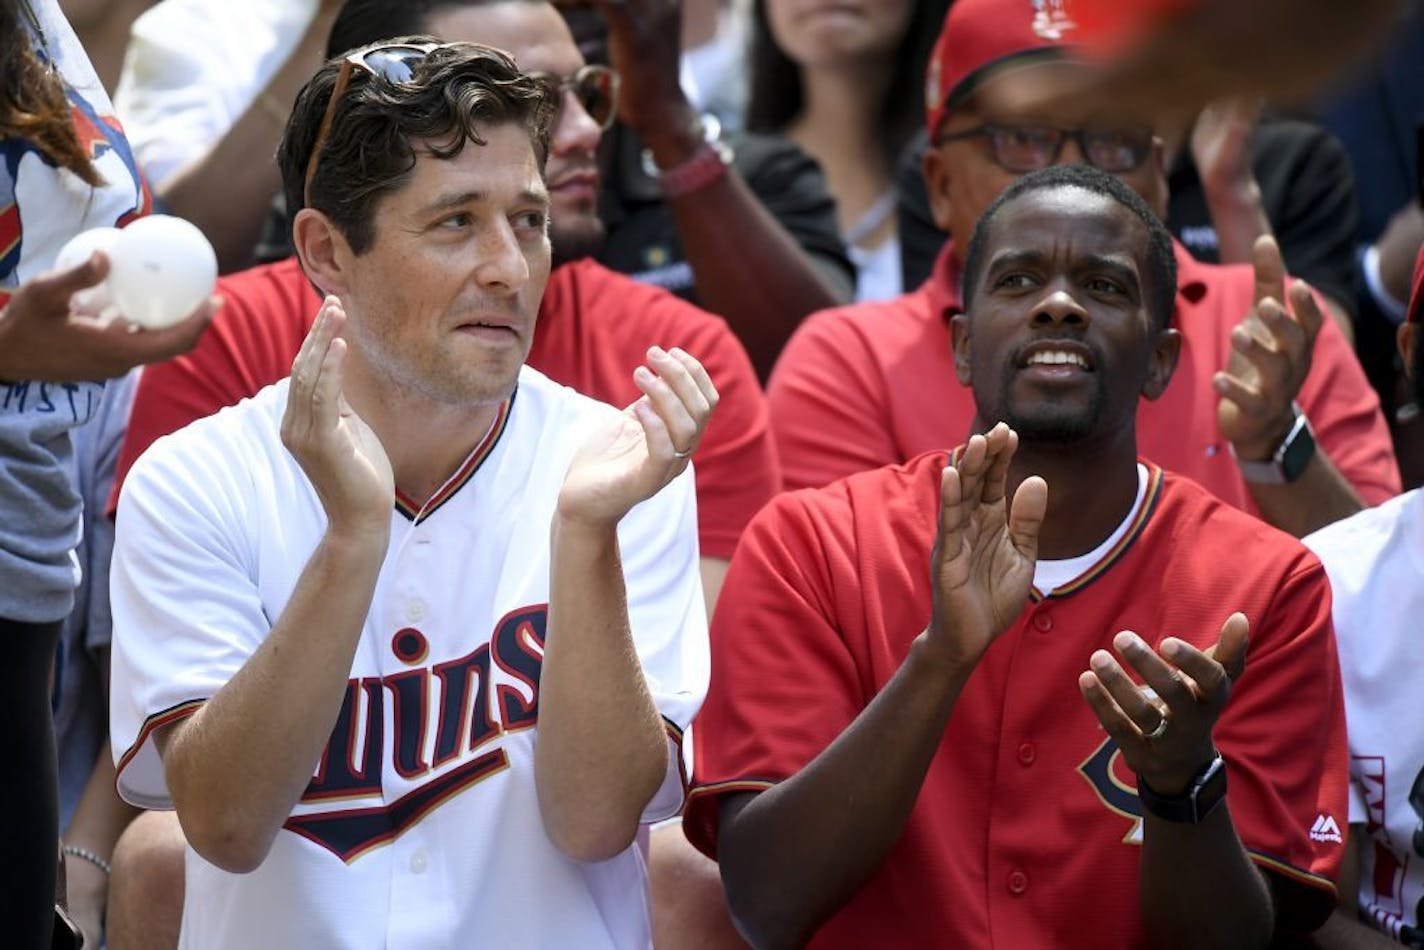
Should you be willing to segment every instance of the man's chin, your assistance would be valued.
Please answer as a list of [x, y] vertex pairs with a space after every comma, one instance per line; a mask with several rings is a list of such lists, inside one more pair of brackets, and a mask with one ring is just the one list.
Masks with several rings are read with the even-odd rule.
[[551, 227], [550, 237], [551, 249], [551, 260], [554, 267], [576, 260], [594, 256], [602, 249], [606, 236], [606, 230], [600, 219], [592, 218], [585, 223], [572, 227]]

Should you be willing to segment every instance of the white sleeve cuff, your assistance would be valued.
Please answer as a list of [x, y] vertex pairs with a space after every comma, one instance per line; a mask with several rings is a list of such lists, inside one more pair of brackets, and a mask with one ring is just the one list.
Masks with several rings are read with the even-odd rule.
[[1408, 303], [1399, 301], [1384, 287], [1380, 272], [1380, 255], [1377, 247], [1371, 244], [1365, 251], [1362, 258], [1361, 267], [1366, 285], [1373, 299], [1384, 313], [1396, 324], [1402, 323], [1407, 315]]

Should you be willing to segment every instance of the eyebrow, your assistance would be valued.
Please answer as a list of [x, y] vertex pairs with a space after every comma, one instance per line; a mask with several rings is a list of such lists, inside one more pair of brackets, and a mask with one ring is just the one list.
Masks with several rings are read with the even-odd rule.
[[[436, 214], [459, 207], [483, 202], [489, 198], [489, 193], [484, 191], [464, 191], [441, 196], [421, 208], [419, 212], [423, 215]], [[518, 202], [531, 203], [546, 206], [550, 200], [549, 192], [541, 186], [524, 188], [518, 194]]]
[[[1079, 261], [1075, 270], [1095, 270], [1106, 271], [1121, 280], [1135, 285], [1140, 283], [1140, 278], [1137, 268], [1116, 255], [1086, 254]], [[990, 260], [986, 269], [986, 274], [1014, 267], [1043, 266], [1048, 256], [1035, 248], [1024, 250], [1007, 250], [996, 255]]]

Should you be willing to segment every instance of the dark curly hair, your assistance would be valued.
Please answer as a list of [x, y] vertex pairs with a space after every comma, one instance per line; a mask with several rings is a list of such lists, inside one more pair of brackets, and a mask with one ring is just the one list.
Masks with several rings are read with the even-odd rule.
[[[359, 68], [337, 104], [309, 191], [310, 206], [328, 216], [358, 255], [372, 245], [374, 209], [379, 199], [404, 185], [417, 162], [417, 146], [444, 161], [459, 155], [467, 143], [486, 144], [478, 132], [481, 125], [515, 123], [528, 134], [541, 167], [546, 160], [557, 106], [555, 91], [550, 83], [521, 74], [507, 54], [475, 43], [440, 44], [418, 63], [409, 82], [393, 82]], [[277, 152], [289, 217], [308, 204], [305, 177], [313, 146], [344, 59], [328, 61], [299, 93]], [[393, 38], [389, 44], [436, 43], [427, 36]]]
[[58, 72], [36, 52], [35, 43], [43, 44], [43, 34], [28, 0], [3, 0], [0, 4], [0, 139], [17, 139], [27, 141], [56, 166], [68, 169], [93, 188], [105, 183], [80, 145], [74, 128], [64, 82]]

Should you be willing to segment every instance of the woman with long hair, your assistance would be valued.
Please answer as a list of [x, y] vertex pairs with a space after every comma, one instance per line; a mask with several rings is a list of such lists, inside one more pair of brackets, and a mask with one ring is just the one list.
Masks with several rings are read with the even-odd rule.
[[0, 892], [0, 930], [8, 947], [49, 947], [54, 916], [58, 840], [55, 750], [49, 698], [58, 631], [73, 605], [78, 568], [74, 553], [83, 507], [68, 470], [72, 453], [70, 433], [94, 414], [104, 389], [101, 380], [191, 347], [210, 317], [211, 304], [170, 330], [132, 333], [122, 320], [106, 326], [69, 311], [71, 294], [104, 278], [108, 264], [101, 254], [61, 273], [52, 271], [58, 251], [75, 234], [94, 227], [121, 225], [149, 210], [147, 194], [105, 92], [54, 0], [0, 0], [0, 313], [0, 617], [0, 645], [7, 660], [7, 684], [0, 692], [0, 761], [7, 763], [8, 779], [0, 786], [0, 852], [13, 872]]
[[923, 121], [924, 73], [931, 49], [951, 0], [754, 0], [751, 57], [751, 88], [746, 117], [749, 130], [786, 135], [819, 162], [838, 204], [841, 229], [859, 272], [858, 299], [880, 299], [900, 293], [900, 268], [895, 226], [894, 164], [901, 149]]

